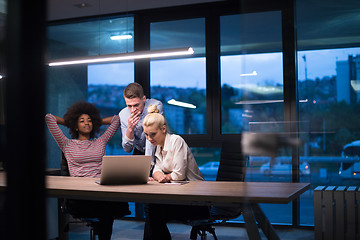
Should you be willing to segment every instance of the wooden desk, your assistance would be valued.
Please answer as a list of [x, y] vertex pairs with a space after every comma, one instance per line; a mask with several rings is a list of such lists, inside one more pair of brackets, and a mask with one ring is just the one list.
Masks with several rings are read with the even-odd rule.
[[[261, 210], [257, 203], [271, 203], [286, 204], [297, 198], [303, 193], [310, 188], [310, 183], [289, 183], [267, 182], [226, 182], [204, 181], [193, 181], [183, 185], [174, 185], [162, 184], [155, 182], [149, 182], [148, 184], [140, 185], [104, 186], [96, 184], [94, 178], [79, 178], [59, 176], [46, 176], [47, 189], [47, 193], [49, 197], [113, 201], [153, 203], [179, 204], [196, 205], [223, 205], [244, 204], [244, 209], [243, 214], [248, 234], [250, 239], [260, 239], [260, 237], [255, 220], [258, 221], [266, 236], [270, 239], [279, 239], [265, 215]], [[0, 191], [6, 190], [5, 174], [0, 172]]]

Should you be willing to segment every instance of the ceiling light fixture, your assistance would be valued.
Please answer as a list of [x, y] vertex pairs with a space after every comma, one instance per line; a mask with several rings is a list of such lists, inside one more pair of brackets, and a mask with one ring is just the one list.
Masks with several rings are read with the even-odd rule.
[[111, 35], [110, 38], [112, 40], [121, 40], [132, 39], [133, 36], [130, 34], [124, 34], [120, 35], [122, 34], [118, 34], [116, 35]]
[[91, 7], [92, 5], [88, 3], [84, 2], [76, 4], [72, 5], [79, 8], [82, 8]]
[[192, 108], [192, 109], [196, 108], [196, 106], [192, 104], [179, 101], [175, 100], [176, 99], [172, 99], [168, 101], [168, 104], [174, 105], [187, 108]]
[[113, 54], [97, 56], [90, 56], [78, 58], [59, 59], [48, 63], [49, 66], [61, 66], [65, 65], [84, 64], [89, 64], [109, 62], [126, 61], [139, 59], [150, 58], [159, 58], [173, 56], [190, 55], [194, 54], [193, 48], [189, 47], [185, 48], [179, 48], [159, 50], [145, 51], [132, 52], [117, 54]]
[[240, 74], [240, 76], [256, 76], [257, 74], [257, 72], [255, 71], [251, 72], [253, 73], [248, 73]]
[[[237, 104], [242, 104], [246, 105], [257, 104], [262, 104], [277, 103], [281, 103], [285, 101], [283, 100], [248, 100], [244, 101], [239, 101], [234, 103]], [[308, 101], [308, 99], [303, 99], [305, 100], [299, 100], [300, 103], [307, 103]]]

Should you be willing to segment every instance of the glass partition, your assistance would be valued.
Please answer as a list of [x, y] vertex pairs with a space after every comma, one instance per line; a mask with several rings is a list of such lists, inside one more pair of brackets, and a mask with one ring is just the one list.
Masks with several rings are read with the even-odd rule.
[[221, 47], [221, 129], [222, 134], [238, 134], [244, 131], [249, 131], [249, 122], [264, 122], [283, 121], [283, 82], [281, 36], [281, 17], [280, 12], [268, 12], [266, 13], [259, 13], [223, 16], [221, 18], [221, 36], [220, 34]]
[[[262, 138], [271, 134], [286, 134], [288, 123], [284, 122], [284, 89], [282, 48], [281, 11], [266, 12], [224, 16], [220, 17], [221, 67], [221, 134], [239, 134], [247, 132], [257, 134]], [[291, 149], [280, 149], [273, 154], [265, 152], [249, 155], [249, 164], [246, 175], [246, 181], [267, 181], [286, 182], [291, 181], [292, 165]], [[292, 223], [292, 208], [291, 203], [285, 206], [273, 204], [261, 204], [262, 208], [272, 223]], [[266, 141], [275, 141], [270, 138]]]
[[[306, 0], [297, 2], [298, 55], [298, 90], [300, 102], [299, 107], [300, 128], [299, 135], [302, 143], [299, 148], [300, 154], [300, 161], [307, 162], [310, 168], [310, 177], [301, 176], [300, 181], [311, 182], [311, 190], [302, 195], [300, 203], [300, 223], [306, 225], [314, 225], [314, 218], [308, 212], [313, 213], [313, 189], [319, 186], [358, 186], [360, 182], [360, 159], [357, 151], [360, 139], [359, 106], [360, 97], [359, 90], [359, 70], [360, 55], [359, 40], [360, 34], [358, 14], [360, 2], [345, 0], [341, 5], [334, 1], [323, 1], [317, 2]], [[312, 9], [315, 14], [308, 14], [308, 9]]]
[[[311, 171], [311, 178], [301, 177], [301, 181], [306, 181], [311, 183], [312, 189], [308, 199], [304, 194], [301, 199], [307, 199], [308, 201], [301, 202], [301, 209], [306, 209], [310, 206], [313, 206], [313, 189], [320, 185], [329, 186], [357, 186], [360, 181], [360, 152], [357, 150], [360, 149], [360, 124], [358, 120], [360, 116], [359, 92], [360, 90], [358, 83], [360, 79], [356, 74], [359, 69], [360, 56], [360, 48], [343, 48], [341, 49], [332, 49], [301, 51], [298, 53], [299, 69], [299, 81], [298, 85], [300, 98], [305, 100], [300, 106], [300, 121], [303, 122], [300, 129], [300, 136], [302, 143], [300, 150], [300, 161], [309, 163]], [[301, 223], [314, 225], [313, 218], [309, 218], [305, 215], [305, 211], [301, 211]]]

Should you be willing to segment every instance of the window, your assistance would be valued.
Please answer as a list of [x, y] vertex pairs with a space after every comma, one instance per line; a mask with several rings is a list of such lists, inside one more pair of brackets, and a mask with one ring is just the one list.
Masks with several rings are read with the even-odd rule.
[[[123, 90], [129, 83], [134, 82], [134, 62], [127, 62], [125, 63], [119, 63], [99, 64], [61, 67], [50, 68], [48, 72], [47, 106], [47, 110], [57, 115], [62, 116], [70, 105], [77, 101], [82, 100], [88, 101], [95, 104], [100, 111], [102, 117], [118, 114], [120, 110], [126, 106], [123, 96]], [[131, 52], [134, 48], [133, 39], [112, 40], [110, 37], [128, 34], [134, 36], [133, 23], [133, 17], [125, 17], [119, 18], [99, 19], [67, 24], [55, 25], [48, 27], [49, 55], [50, 59], [119, 53], [126, 52]], [[60, 150], [48, 132], [47, 166], [55, 168], [58, 167], [60, 162]], [[121, 142], [122, 140], [121, 131], [118, 131], [109, 142], [106, 149], [106, 154], [112, 155], [129, 154], [123, 151]], [[134, 203], [128, 203], [133, 214], [135, 207]], [[61, 127], [64, 133], [68, 133], [67, 128]], [[102, 133], [106, 126], [101, 129]]]
[[[360, 21], [355, 17], [360, 6], [359, 2], [345, 1], [340, 5], [323, 1], [318, 2], [306, 1], [297, 1], [298, 59], [298, 79], [300, 134], [301, 144], [299, 149], [300, 153], [300, 162], [309, 162], [310, 176], [301, 176], [300, 181], [311, 182], [311, 190], [302, 195], [300, 202], [300, 224], [314, 225], [314, 217], [305, 213], [309, 212], [313, 213], [313, 189], [320, 185], [331, 186], [347, 186], [359, 184], [359, 177], [356, 172], [359, 167], [358, 159], [347, 152], [348, 146], [356, 146], [356, 140], [360, 140], [359, 107], [359, 90], [358, 86], [360, 50], [358, 40], [360, 33], [358, 26]], [[307, 9], [311, 9], [315, 14], [309, 14]]]
[[[221, 65], [221, 134], [240, 134], [244, 132], [269, 133], [282, 133], [286, 127], [284, 120], [283, 68], [282, 47], [281, 16], [280, 11], [222, 16], [220, 20]], [[276, 158], [265, 154], [249, 155], [249, 165], [246, 175], [246, 181], [291, 181], [291, 150], [283, 149]], [[291, 223], [291, 205], [262, 204], [261, 207], [272, 222], [281, 223]]]
[[[102, 117], [117, 115], [126, 105], [123, 95], [123, 92], [126, 86], [134, 81], [134, 62], [128, 63], [118, 63], [104, 64], [88, 65], [88, 101], [96, 105], [99, 110], [100, 110]], [[106, 149], [106, 155], [120, 155], [129, 154], [124, 151], [122, 147], [122, 135], [120, 129], [108, 143]], [[107, 125], [101, 128], [102, 132], [107, 129]]]
[[266, 125], [267, 122], [274, 122], [283, 121], [283, 90], [282, 67], [282, 53], [259, 53], [255, 54], [224, 56], [221, 57], [221, 104], [222, 134], [238, 134], [244, 131], [251, 131], [254, 129], [250, 129], [251, 123], [262, 123]]
[[[300, 162], [308, 162], [311, 172], [311, 178], [302, 175], [301, 181], [311, 182], [312, 186], [326, 185], [343, 186], [357, 185], [360, 178], [359, 157], [349, 152], [349, 150], [356, 146], [356, 140], [360, 140], [359, 105], [360, 96], [358, 85], [359, 77], [355, 74], [359, 71], [360, 53], [360, 48], [344, 48], [342, 49], [332, 49], [301, 51], [298, 53], [299, 69], [299, 83], [298, 83], [300, 102], [300, 131], [302, 134], [300, 136], [302, 144], [300, 148]], [[305, 224], [314, 224], [313, 218], [303, 217], [301, 221]], [[309, 200], [309, 207], [313, 205], [313, 197], [311, 193]]]
[[[110, 116], [118, 113], [125, 105], [122, 95], [123, 88], [129, 83], [134, 81], [134, 62], [127, 62], [127, 63], [84, 65], [80, 65], [57, 67], [52, 67], [48, 69], [47, 83], [47, 111], [59, 116], [63, 116], [69, 106], [79, 100], [88, 101], [96, 104], [103, 116]], [[133, 17], [122, 17], [118, 18], [102, 18], [90, 19], [71, 23], [50, 25], [47, 29], [48, 47], [48, 60], [66, 58], [99, 55], [127, 52], [131, 52], [134, 48], [134, 39], [111, 40], [111, 37], [118, 35], [124, 35], [128, 34], [134, 37], [133, 22]], [[48, 132], [47, 139], [48, 144], [47, 155], [47, 163], [49, 168], [58, 168], [60, 161], [60, 150]], [[123, 153], [121, 145], [121, 134], [119, 131], [107, 146], [107, 154], [118, 154]], [[64, 133], [68, 135], [68, 129], [61, 127]]]
[[220, 161], [220, 157], [221, 149], [219, 148], [210, 148], [198, 147], [196, 148], [191, 148], [191, 150], [202, 174], [205, 180], [208, 181], [215, 181], [216, 179]]
[[206, 93], [205, 58], [203, 57], [205, 42], [205, 22], [203, 18], [194, 19], [164, 22], [151, 23], [150, 41], [152, 50], [159, 49], [186, 47], [192, 47], [195, 52], [195, 57], [189, 58], [181, 58], [165, 60], [152, 60], [150, 64], [150, 77], [151, 97], [160, 100], [164, 105], [165, 113], [169, 126], [170, 132], [178, 134], [206, 134]]
[[264, 123], [278, 121], [283, 121], [283, 80], [282, 63], [281, 40], [281, 25], [280, 12], [268, 12], [266, 13], [259, 13], [225, 16], [221, 17], [221, 121], [221, 130], [223, 134], [239, 134], [243, 131], [249, 131], [250, 122]]

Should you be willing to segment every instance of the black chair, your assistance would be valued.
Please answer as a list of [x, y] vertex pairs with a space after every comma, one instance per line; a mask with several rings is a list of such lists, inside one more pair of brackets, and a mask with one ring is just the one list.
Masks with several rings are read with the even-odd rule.
[[[68, 208], [68, 199], [59, 199], [59, 203], [61, 211], [61, 214], [69, 214], [75, 219], [80, 219], [80, 221], [85, 222], [86, 226], [90, 227], [90, 240], [95, 240], [96, 238], [96, 227], [95, 229], [96, 223], [100, 220], [96, 218], [90, 218], [86, 216], [80, 216], [73, 212]], [[67, 161], [63, 152], [62, 151], [61, 158], [61, 164], [60, 175], [63, 176], [70, 176], [68, 165]], [[66, 219], [62, 219], [62, 225], [64, 225], [62, 228], [63, 232], [68, 232], [69, 230], [69, 223], [68, 216], [65, 216]]]
[[[72, 199], [60, 199], [59, 202], [61, 213], [59, 214], [69, 214], [75, 219], [80, 219], [80, 221], [86, 223], [86, 226], [90, 227], [90, 240], [95, 240], [96, 238], [97, 232], [96, 228], [97, 224], [99, 221], [99, 219], [93, 216], [89, 215], [84, 215], [83, 213], [79, 213], [73, 208], [71, 203]], [[67, 161], [64, 154], [62, 152], [61, 163], [61, 168], [60, 172], [61, 176], [70, 176], [68, 165]], [[65, 217], [65, 219], [62, 219], [60, 225], [61, 225], [60, 229], [63, 229], [63, 232], [68, 232], [69, 228], [69, 222], [68, 217]], [[130, 210], [122, 215], [127, 215], [131, 214]]]
[[[218, 171], [216, 181], [243, 181], [245, 180], [248, 158], [243, 156], [241, 149], [240, 141], [222, 141], [221, 153], [220, 162]], [[228, 220], [238, 218], [242, 213], [242, 205], [237, 206], [226, 207], [214, 206], [210, 206], [210, 219], [197, 221], [190, 221], [188, 224], [192, 226], [192, 229], [190, 235], [190, 239], [196, 240], [198, 235], [201, 237], [201, 240], [206, 240], [206, 231], [212, 234], [215, 240], [217, 240], [214, 225], [223, 224]]]
[[[191, 231], [190, 238], [196, 240], [198, 235], [200, 235], [202, 240], [206, 240], [206, 232], [211, 233], [214, 237], [215, 240], [217, 240], [214, 227], [212, 226], [224, 223], [229, 220], [237, 218], [242, 214], [244, 219], [247, 233], [250, 239], [261, 239], [258, 229], [258, 224], [268, 239], [278, 240], [279, 239], [273, 227], [258, 204], [249, 202], [240, 204], [234, 207], [225, 207], [211, 206], [210, 212], [211, 218], [204, 221], [193, 221], [189, 224], [193, 226]], [[245, 157], [242, 153], [240, 141], [224, 141], [222, 144], [220, 164], [219, 167], [216, 181], [243, 181], [245, 180], [248, 157]]]

